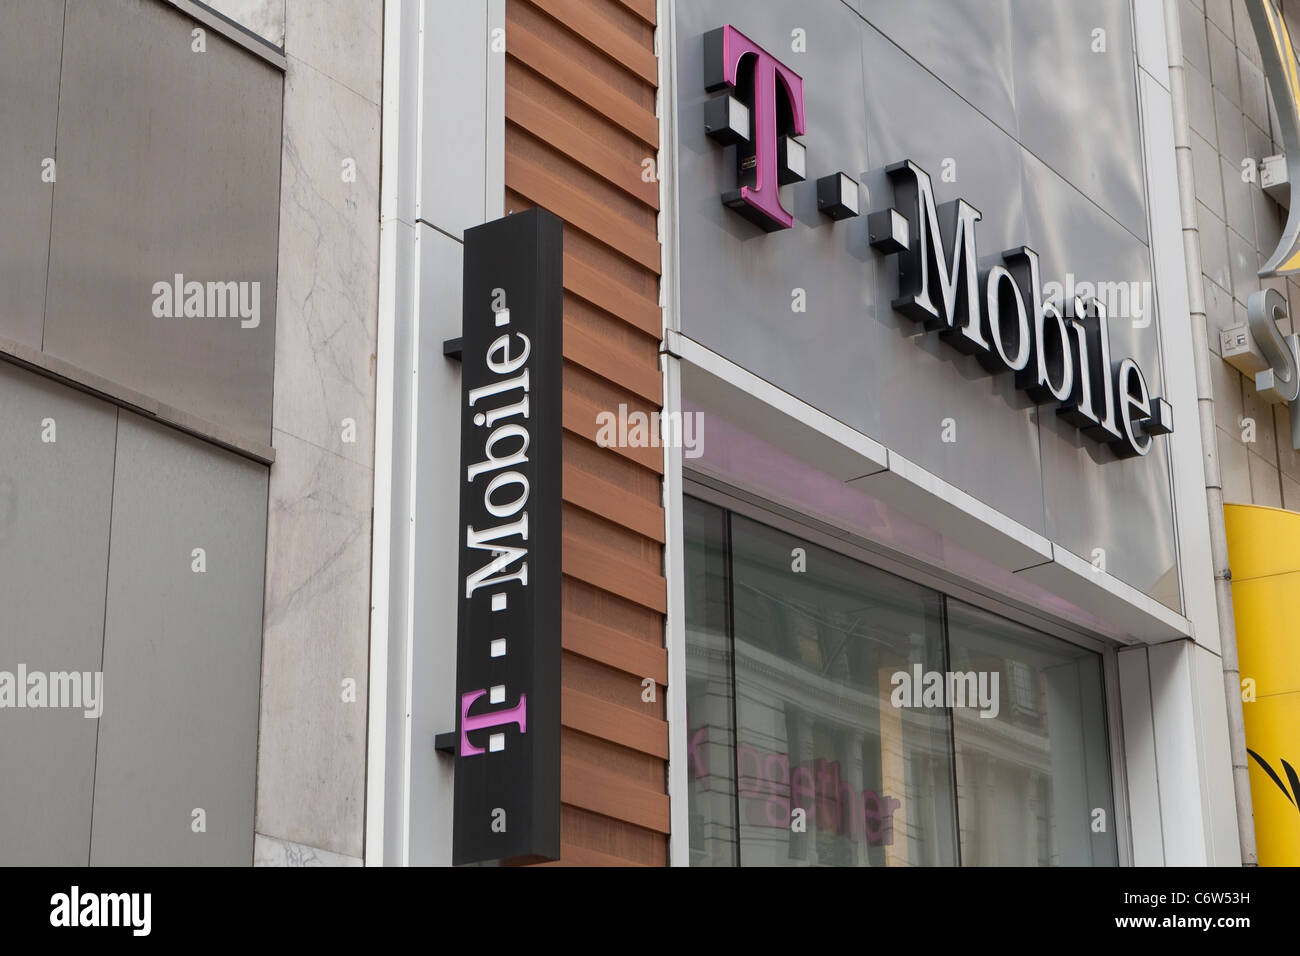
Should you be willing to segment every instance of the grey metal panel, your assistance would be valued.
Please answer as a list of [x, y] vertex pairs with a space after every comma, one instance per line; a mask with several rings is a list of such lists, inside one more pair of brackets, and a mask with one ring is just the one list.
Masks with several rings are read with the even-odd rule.
[[[117, 409], [6, 363], [0, 363], [0, 578], [0, 669], [14, 674], [21, 663], [30, 672], [97, 672], [101, 668], [104, 605]], [[0, 865], [85, 865], [88, 860], [97, 721], [85, 717], [83, 709], [5, 709], [0, 717]], [[41, 441], [44, 419], [54, 419], [54, 442]]]
[[[786, 0], [759, 6], [738, 0], [677, 6], [678, 68], [680, 255], [684, 331], [715, 350], [872, 435], [880, 422], [872, 404], [855, 400], [852, 388], [883, 368], [882, 358], [873, 354], [869, 338], [845, 335], [845, 322], [865, 321], [873, 305], [871, 275], [876, 259], [866, 245], [865, 217], [834, 225], [816, 210], [814, 179], [841, 170], [857, 177], [870, 167], [862, 113], [863, 97], [857, 15], [839, 3], [818, 5], [819, 16], [810, 18], [806, 5]], [[703, 108], [710, 95], [704, 89], [702, 35], [729, 22], [804, 76], [809, 135], [803, 138], [807, 148], [808, 183], [783, 190], [784, 201], [795, 217], [793, 229], [769, 236], [721, 204], [720, 195], [735, 185], [733, 150], [722, 150], [704, 136]], [[811, 27], [816, 21], [817, 54], [790, 54], [790, 30], [796, 26]], [[808, 292], [807, 313], [791, 313], [792, 291], [797, 288]]]
[[[417, 191], [420, 185], [421, 166], [425, 159], [419, 140], [421, 122], [419, 78], [423, 67], [423, 54], [417, 41], [421, 39], [420, 30], [421, 3], [403, 2], [396, 7], [400, 23], [398, 34], [402, 39], [400, 51], [387, 54], [390, 58], [389, 68], [396, 64], [397, 88], [403, 91], [392, 111], [393, 120], [384, 119], [397, 131], [385, 130], [396, 144], [396, 149], [384, 148], [383, 173], [387, 198], [380, 210], [383, 219], [393, 216], [413, 226], [417, 217]], [[442, 125], [435, 123], [434, 130], [443, 130]]]
[[[422, 98], [422, 124], [426, 139], [420, 154], [418, 216], [438, 228], [460, 239], [465, 229], [485, 221], [485, 194], [487, 117], [481, 92], [486, 89], [488, 65], [489, 52], [488, 5], [482, 0], [439, 0], [437, 6], [437, 26], [423, 30], [424, 49], [422, 55], [424, 89], [440, 92]], [[480, 94], [465, 96], [461, 90]], [[407, 215], [406, 210], [399, 208], [398, 215]]]
[[59, 68], [64, 12], [63, 0], [8, 0], [0, 5], [0, 101], [0, 205], [0, 290], [0, 335], [39, 349], [41, 340], [49, 246], [51, 202], [55, 185], [42, 180], [42, 160], [54, 157], [59, 88]]
[[[871, 379], [855, 383], [862, 392], [857, 401], [877, 407], [881, 426], [872, 435], [897, 452], [1038, 533], [1045, 531], [1034, 405], [1015, 388], [1012, 375], [989, 376], [973, 357], [963, 356], [932, 334], [916, 334], [918, 325], [889, 307], [898, 294], [897, 268], [891, 260], [879, 258], [875, 272], [874, 319], [851, 328], [853, 337], [869, 333], [880, 369]], [[872, 209], [885, 208], [893, 194], [882, 172], [886, 165], [910, 158], [932, 174], [937, 204], [964, 197], [984, 214], [977, 231], [979, 254], [986, 258], [1024, 243], [1028, 228], [1020, 171], [1022, 150], [1013, 138], [869, 26], [863, 30], [867, 130], [870, 144]], [[955, 441], [942, 441], [945, 419], [955, 423]], [[838, 282], [860, 282], [850, 270], [841, 270]], [[945, 181], [944, 168], [951, 169], [956, 181]]]
[[[871, 209], [887, 207], [891, 194], [883, 176], [884, 166], [910, 158], [932, 175], [936, 203], [964, 197], [984, 214], [977, 231], [982, 255], [989, 255], [1022, 243], [1026, 227], [1019, 172], [1021, 151], [1015, 139], [895, 47], [893, 43], [871, 27], [862, 27], [865, 77], [866, 119], [872, 168], [874, 172]], [[891, 286], [889, 297], [897, 294]]]
[[[1087, 439], [1046, 406], [1039, 417], [1041, 462], [1048, 537], [1090, 562], [1095, 548], [1105, 549], [1107, 571], [1176, 610], [1179, 603], [1167, 441], [1159, 438], [1148, 456], [1118, 461], [1100, 444]], [[1158, 329], [1153, 292], [1149, 293], [1141, 317], [1131, 305], [1132, 282], [1151, 290], [1150, 249], [1028, 152], [1023, 156], [1028, 243], [1040, 253], [1043, 280], [1064, 283], [1071, 272], [1078, 282], [1125, 282], [1130, 290], [1130, 317], [1111, 317], [1109, 324], [1112, 360], [1132, 357], [1139, 363], [1153, 396], [1163, 394]], [[1195, 427], [1196, 409], [1175, 409], [1175, 428]]]
[[[964, 196], [986, 213], [979, 236], [985, 252], [1005, 249], [1024, 238], [1019, 149], [1014, 140], [843, 5], [820, 5], [814, 18], [806, 7], [721, 2], [678, 6], [679, 184], [683, 332], [900, 453], [1038, 532], [1044, 529], [1036, 434], [1030, 405], [1007, 378], [995, 379], [933, 337], [913, 337], [915, 326], [888, 305], [896, 293], [895, 266], [867, 248], [865, 216], [834, 224], [816, 211], [811, 180], [840, 169], [864, 179], [877, 209], [891, 196], [882, 171], [886, 164], [910, 157], [933, 173], [939, 201]], [[734, 180], [730, 156], [704, 136], [701, 35], [723, 23], [733, 23], [771, 51], [789, 50], [790, 29], [803, 25], [820, 44], [815, 55], [776, 53], [805, 77], [809, 182], [784, 192], [797, 220], [792, 230], [766, 236], [719, 202]], [[958, 443], [941, 442], [943, 419], [957, 419]], [[792, 289], [807, 292], [807, 312], [791, 312]], [[956, 161], [957, 183], [942, 182], [943, 160]], [[847, 68], [860, 56], [866, 81]]]
[[[142, 0], [68, 0], [59, 119], [59, 181], [54, 200], [48, 309], [44, 346], [51, 354], [264, 444], [269, 443], [272, 402], [283, 77], [277, 70], [209, 30], [203, 54], [191, 50], [193, 22], [170, 6]], [[172, 281], [177, 273], [190, 282], [260, 282], [260, 325], [243, 329], [239, 318], [155, 318], [153, 284]]]
[[[463, 246], [427, 226], [420, 224], [417, 247], [420, 275], [419, 385], [418, 410], [421, 437], [416, 451], [416, 501], [456, 501], [459, 494], [459, 475], [446, 467], [447, 451], [459, 442], [459, 437], [460, 365], [443, 357], [443, 341], [461, 335], [462, 317], [458, 305], [462, 300]], [[459, 534], [455, 509], [429, 510], [414, 527], [414, 580], [420, 582], [413, 597], [414, 633], [422, 636], [413, 647], [411, 668], [412, 702], [410, 718], [414, 739], [427, 738], [446, 730], [454, 719], [446, 704], [455, 699], [455, 682], [456, 632], [448, 624], [448, 608], [456, 607], [458, 574], [455, 564], [459, 555], [445, 546]], [[438, 810], [411, 815], [410, 860], [413, 865], [449, 865], [451, 858], [451, 814], [453, 773], [450, 762], [428, 748], [411, 754], [410, 787], [412, 805]]]
[[[1020, 142], [1141, 239], [1147, 238], [1146, 213], [1130, 0], [1095, 0], [1087, 3], [1059, 0], [1011, 0], [1016, 108], [1020, 117]], [[1105, 52], [1093, 52], [1095, 30], [1105, 30]]]
[[1018, 122], [1013, 93], [1010, 5], [1008, 0], [982, 0], [976, 3], [955, 3], [950, 0], [854, 0], [865, 18], [948, 86], [1011, 135], [1017, 134]]
[[[104, 643], [105, 714], [101, 720], [90, 862], [96, 865], [186, 864], [249, 865], [252, 859], [268, 469], [123, 411], [119, 426]], [[206, 572], [193, 572], [191, 554], [196, 547], [206, 550]], [[193, 809], [206, 812], [206, 833], [191, 832]]]
[[[1044, 279], [1064, 280], [1067, 269], [1086, 281], [1150, 281], [1130, 19], [1127, 5], [1116, 0], [1077, 8], [1056, 0], [1029, 11], [1017, 0], [1011, 2], [1013, 52], [993, 37], [990, 56], [1013, 56], [1018, 125], [991, 120], [995, 69], [981, 80], [931, 73], [926, 37], [961, 14], [956, 2], [907, 4], [906, 15], [935, 21], [915, 24], [873, 0], [805, 5], [714, 0], [677, 4], [678, 168], [682, 332], [892, 449], [1001, 512], [1089, 559], [1094, 547], [1106, 548], [1109, 571], [1171, 606], [1178, 606], [1168, 464], [1162, 443], [1148, 458], [1120, 462], [1046, 411], [1043, 421], [1007, 376], [994, 378], [933, 336], [914, 336], [914, 325], [888, 305], [896, 293], [896, 266], [868, 250], [862, 218], [832, 224], [814, 210], [812, 179], [840, 168], [862, 179], [872, 196], [863, 208], [882, 209], [891, 197], [883, 166], [910, 158], [932, 173], [937, 202], [963, 197], [982, 211], [978, 245], [984, 257], [1026, 243], [1042, 253]], [[730, 155], [703, 135], [702, 34], [730, 22], [805, 77], [809, 182], [783, 190], [796, 221], [792, 230], [766, 235], [720, 204], [720, 195], [735, 182]], [[1136, 358], [1155, 393], [1161, 391], [1157, 330], [1115, 324], [1110, 332], [1114, 356]], [[1062, 68], [1024, 24], [1037, 22], [1053, 43], [1083, 42], [1085, 64]], [[793, 28], [807, 29], [809, 54], [790, 52]], [[1093, 25], [1106, 29], [1107, 53], [1090, 53]], [[791, 293], [798, 287], [807, 292], [807, 312], [791, 312]], [[945, 417], [956, 421], [956, 443], [940, 441]], [[862, 76], [848, 75], [856, 36]], [[853, 10], [879, 20], [892, 33], [887, 37]], [[1093, 120], [1102, 114], [1115, 129], [1101, 134]], [[953, 161], [956, 181], [944, 181], [945, 159]], [[1194, 409], [1175, 411], [1184, 428]]]

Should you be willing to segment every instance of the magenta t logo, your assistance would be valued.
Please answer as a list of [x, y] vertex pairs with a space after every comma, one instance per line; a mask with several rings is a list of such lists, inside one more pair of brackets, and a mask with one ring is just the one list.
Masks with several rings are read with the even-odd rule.
[[[468, 736], [470, 732], [491, 727], [503, 727], [514, 723], [522, 734], [527, 732], [526, 712], [526, 695], [521, 693], [518, 704], [511, 708], [472, 716], [468, 713], [473, 704], [487, 693], [486, 689], [463, 693], [461, 707], [461, 742], [460, 757], [481, 754], [486, 750], [471, 743]], [[491, 734], [489, 749], [493, 751], [504, 750], [505, 734]]]
[[[709, 32], [704, 38], [706, 90], [735, 89], [737, 95], [716, 101], [725, 115], [720, 123], [713, 126], [715, 138], [738, 143], [739, 162], [742, 184], [738, 191], [724, 195], [722, 201], [769, 232], [792, 227], [794, 218], [781, 204], [778, 188], [785, 181], [803, 180], [803, 147], [788, 138], [806, 133], [802, 78], [729, 24]], [[750, 89], [737, 89], [743, 79], [747, 79]], [[752, 115], [752, 122], [744, 115], [746, 107]], [[781, 118], [786, 118], [786, 129], [781, 129]]]

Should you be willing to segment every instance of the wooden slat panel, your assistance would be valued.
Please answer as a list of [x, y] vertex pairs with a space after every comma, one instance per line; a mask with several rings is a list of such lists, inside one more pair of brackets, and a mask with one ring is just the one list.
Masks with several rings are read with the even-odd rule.
[[[578, 691], [622, 708], [628, 708], [641, 715], [667, 721], [667, 712], [664, 699], [656, 690], [651, 700], [644, 700], [646, 689], [644, 685], [647, 675], [631, 674], [578, 654], [567, 653], [562, 656], [562, 685], [564, 689]], [[646, 782], [658, 782], [656, 778], [646, 778]], [[582, 758], [575, 748], [573, 755]], [[650, 766], [658, 766], [652, 761]]]
[[613, 23], [597, 14], [589, 2], [578, 0], [525, 0], [540, 11], [558, 21], [621, 67], [627, 69], [651, 85], [658, 85], [658, 62], [653, 50], [641, 47], [634, 39], [618, 29]]
[[566, 322], [564, 329], [563, 356], [613, 383], [629, 389], [657, 406], [662, 406], [662, 377], [657, 364], [648, 364], [639, 357], [605, 339], [598, 339], [570, 322]]
[[562, 604], [564, 613], [587, 619], [624, 635], [630, 645], [663, 648], [662, 617], [658, 612], [572, 577], [564, 577], [562, 585]]
[[[622, 126], [592, 108], [576, 95], [559, 88], [548, 78], [513, 59], [507, 59], [505, 73], [507, 102], [512, 92], [522, 92], [543, 105], [549, 111], [617, 153], [625, 162], [638, 164], [651, 153], [646, 144]], [[651, 95], [649, 88], [634, 79], [635, 84]], [[619, 88], [618, 92], [628, 96], [626, 89]]]
[[614, 90], [584, 66], [566, 57], [539, 38], [521, 29], [508, 27], [506, 37], [508, 55], [552, 81], [561, 89], [579, 97], [594, 110], [619, 125], [648, 146], [652, 152], [658, 151], [659, 129], [658, 118], [621, 93]]
[[628, 821], [664, 834], [669, 833], [669, 801], [667, 795], [630, 784], [603, 772], [602, 768], [580, 761], [564, 758], [562, 762], [561, 783], [561, 801], [565, 803], [616, 819]]
[[[620, 779], [624, 784], [641, 789], [663, 792], [663, 782], [664, 760], [649, 754], [624, 747], [568, 727], [562, 727], [562, 746], [564, 755], [572, 760], [600, 768], [605, 772]], [[600, 849], [599, 844], [591, 844], [586, 841], [577, 841]], [[573, 659], [567, 657], [566, 664]]]
[[647, 866], [648, 864], [630, 861], [623, 857], [603, 853], [573, 844], [561, 842], [561, 860], [535, 864], [542, 867], [608, 867], [631, 866]]
[[[540, 205], [565, 220], [563, 535], [561, 865], [665, 865], [670, 806], [666, 791], [668, 728], [664, 706], [669, 664], [662, 639], [667, 587], [663, 575], [662, 448], [601, 447], [596, 441], [600, 411], [654, 413], [662, 408], [662, 377], [658, 361], [663, 317], [658, 303], [661, 254], [657, 233], [658, 183], [641, 180], [642, 162], [657, 151], [659, 123], [653, 102], [658, 69], [654, 47], [655, 0], [506, 0], [506, 204], [512, 211]], [[645, 678], [653, 679], [661, 693], [654, 702], [642, 702], [639, 687]]]
[[[645, 237], [656, 231], [656, 212], [638, 199], [608, 182], [548, 143], [541, 140], [517, 124], [506, 123], [504, 144], [506, 169], [511, 170], [516, 163], [522, 163], [541, 171], [585, 203], [585, 207], [602, 210], [603, 215], [611, 218], [626, 234]], [[609, 255], [613, 248], [609, 242], [589, 237], [587, 241], [597, 243], [596, 247]], [[646, 272], [645, 267], [628, 263], [628, 267], [638, 268], [638, 272]], [[573, 229], [571, 234], [582, 235], [582, 230]], [[619, 249], [619, 255], [630, 259], [627, 253]]]
[[651, 26], [656, 25], [656, 0], [616, 0], [619, 4], [634, 13]]
[[659, 572], [661, 564], [661, 548], [659, 543], [623, 526], [619, 523], [596, 513], [565, 502], [562, 511], [562, 532], [575, 538], [596, 541], [631, 562]]
[[616, 215], [612, 215], [610, 210], [570, 183], [555, 176], [526, 158], [507, 150], [506, 158], [507, 180], [513, 190], [561, 217], [568, 225], [578, 228], [656, 274], [661, 271], [660, 243], [655, 235]]
[[565, 535], [562, 540], [563, 573], [583, 581], [661, 613], [666, 613], [666, 585], [663, 576], [655, 573], [594, 542]]
[[[644, 332], [658, 343], [662, 338], [661, 309], [657, 302], [639, 289], [611, 274], [610, 263], [599, 264], [585, 259], [576, 249], [586, 246], [587, 251], [599, 250], [610, 259], [657, 282], [658, 277], [579, 231], [572, 231], [565, 234], [564, 271], [564, 290], [623, 320], [631, 327]], [[507, 187], [506, 203], [509, 212], [521, 211], [538, 205]]]
[[[634, 298], [637, 303], [659, 303], [659, 277], [657, 273], [644, 267], [579, 229], [568, 228], [564, 237], [564, 263], [579, 262], [604, 277], [622, 290], [622, 294]], [[533, 201], [515, 191], [507, 179], [505, 202], [508, 213], [520, 211], [544, 204]], [[657, 344], [662, 336], [657, 321], [652, 333]], [[650, 225], [647, 221], [645, 228], [648, 235]], [[566, 291], [570, 288], [566, 281]]]
[[[624, 67], [611, 61], [565, 25], [542, 13], [529, 0], [511, 0], [507, 5], [507, 29], [525, 30], [565, 60], [578, 64], [591, 73], [600, 83], [631, 101], [644, 113], [654, 113], [656, 109], [655, 87]], [[649, 49], [653, 33], [627, 20], [625, 12], [606, 0], [599, 0], [605, 7], [606, 15], [623, 19], [624, 32], [634, 36], [638, 31]]]
[[611, 484], [615, 484], [644, 501], [662, 505], [662, 483], [658, 474], [634, 462], [620, 456], [612, 455], [589, 440], [565, 430], [562, 440], [562, 460], [585, 473]]
[[564, 259], [564, 281], [565, 289], [577, 295], [593, 305], [623, 320], [658, 340], [662, 335], [662, 310], [657, 302], [632, 294], [625, 287], [566, 252]]
[[660, 686], [667, 686], [667, 653], [665, 648], [629, 638], [625, 632], [611, 628], [577, 615], [565, 612], [562, 622], [563, 649], [641, 678], [651, 677]]
[[563, 297], [563, 317], [566, 324], [571, 326], [581, 334], [615, 350], [619, 356], [633, 363], [638, 372], [648, 382], [651, 376], [660, 380], [649, 401], [656, 405], [662, 404], [661, 344], [641, 331], [606, 313], [577, 296], [570, 294]]
[[646, 182], [643, 178], [643, 168], [639, 162], [633, 162], [552, 111], [524, 91], [511, 88], [506, 91], [506, 118], [552, 146], [605, 180], [655, 210], [659, 209], [659, 185], [657, 179]]
[[569, 805], [563, 805], [561, 809], [561, 843], [615, 856], [645, 865], [662, 866], [667, 862], [666, 842], [661, 835], [647, 829]]
[[665, 539], [663, 507], [656, 502], [648, 501], [620, 487], [604, 481], [566, 462], [562, 467], [563, 500], [663, 544]]
[[626, 707], [622, 707], [570, 688], [564, 688], [562, 695], [562, 725], [602, 739], [664, 759], [668, 759], [668, 725], [664, 720], [640, 714]]
[[[565, 430], [596, 443], [599, 428], [597, 416], [603, 411], [616, 411], [612, 409], [603, 408], [594, 403], [574, 394], [566, 389], [564, 396], [563, 417], [563, 426]], [[663, 450], [654, 446], [635, 447], [610, 446], [607, 450], [629, 459], [659, 474], [663, 474]]]

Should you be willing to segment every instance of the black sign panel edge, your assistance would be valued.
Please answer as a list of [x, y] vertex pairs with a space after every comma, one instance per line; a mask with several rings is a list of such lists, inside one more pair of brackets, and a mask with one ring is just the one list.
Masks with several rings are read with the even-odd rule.
[[[458, 605], [456, 680], [456, 762], [453, 821], [453, 864], [558, 859], [560, 818], [561, 504], [563, 265], [563, 223], [547, 210], [530, 209], [466, 230], [464, 240]], [[527, 513], [527, 540], [517, 533], [492, 539], [507, 548], [526, 548], [526, 556], [486, 576], [481, 572], [497, 557], [493, 550], [469, 547], [470, 527], [481, 536], [485, 530], [515, 525]], [[512, 472], [527, 479], [527, 500], [521, 511], [504, 518], [490, 513], [485, 491], [492, 480]], [[526, 697], [526, 731], [513, 722], [465, 732], [465, 719], [513, 710]], [[527, 370], [527, 393], [521, 384], [481, 398], [476, 407], [470, 404], [471, 390], [515, 380]], [[522, 485], [513, 479], [499, 488], [490, 501], [499, 511], [518, 499]], [[519, 457], [519, 426], [528, 431], [526, 461], [495, 467], [492, 458], [509, 461]], [[463, 708], [466, 696], [504, 685], [504, 701], [492, 705], [486, 692]], [[527, 410], [487, 422], [482, 416], [513, 406], [527, 397]], [[488, 738], [503, 733], [504, 750], [490, 751]], [[505, 437], [489, 448], [489, 434], [510, 425]], [[505, 653], [492, 657], [492, 641], [505, 639]], [[507, 607], [493, 611], [493, 594], [506, 596]], [[528, 337], [527, 361], [514, 367], [525, 350], [519, 333]], [[477, 586], [466, 596], [469, 577], [478, 573]], [[522, 565], [527, 564], [527, 584], [519, 579]], [[469, 469], [486, 464], [470, 481]], [[508, 335], [506, 347], [491, 348]], [[497, 310], [510, 310], [505, 323]]]

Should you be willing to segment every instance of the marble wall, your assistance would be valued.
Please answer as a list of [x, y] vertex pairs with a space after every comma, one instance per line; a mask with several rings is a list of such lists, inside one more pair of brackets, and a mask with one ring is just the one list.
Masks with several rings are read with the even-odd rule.
[[254, 866], [304, 867], [359, 866], [363, 863], [359, 858], [346, 856], [288, 841], [257, 834], [254, 852]]
[[258, 865], [295, 865], [357, 862], [363, 850], [366, 751], [371, 519], [374, 460], [376, 322], [378, 309], [380, 106], [383, 0], [224, 0], [213, 5], [244, 23], [270, 24], [272, 41], [278, 9], [286, 57], [273, 436], [277, 457], [270, 480], [256, 820]]

